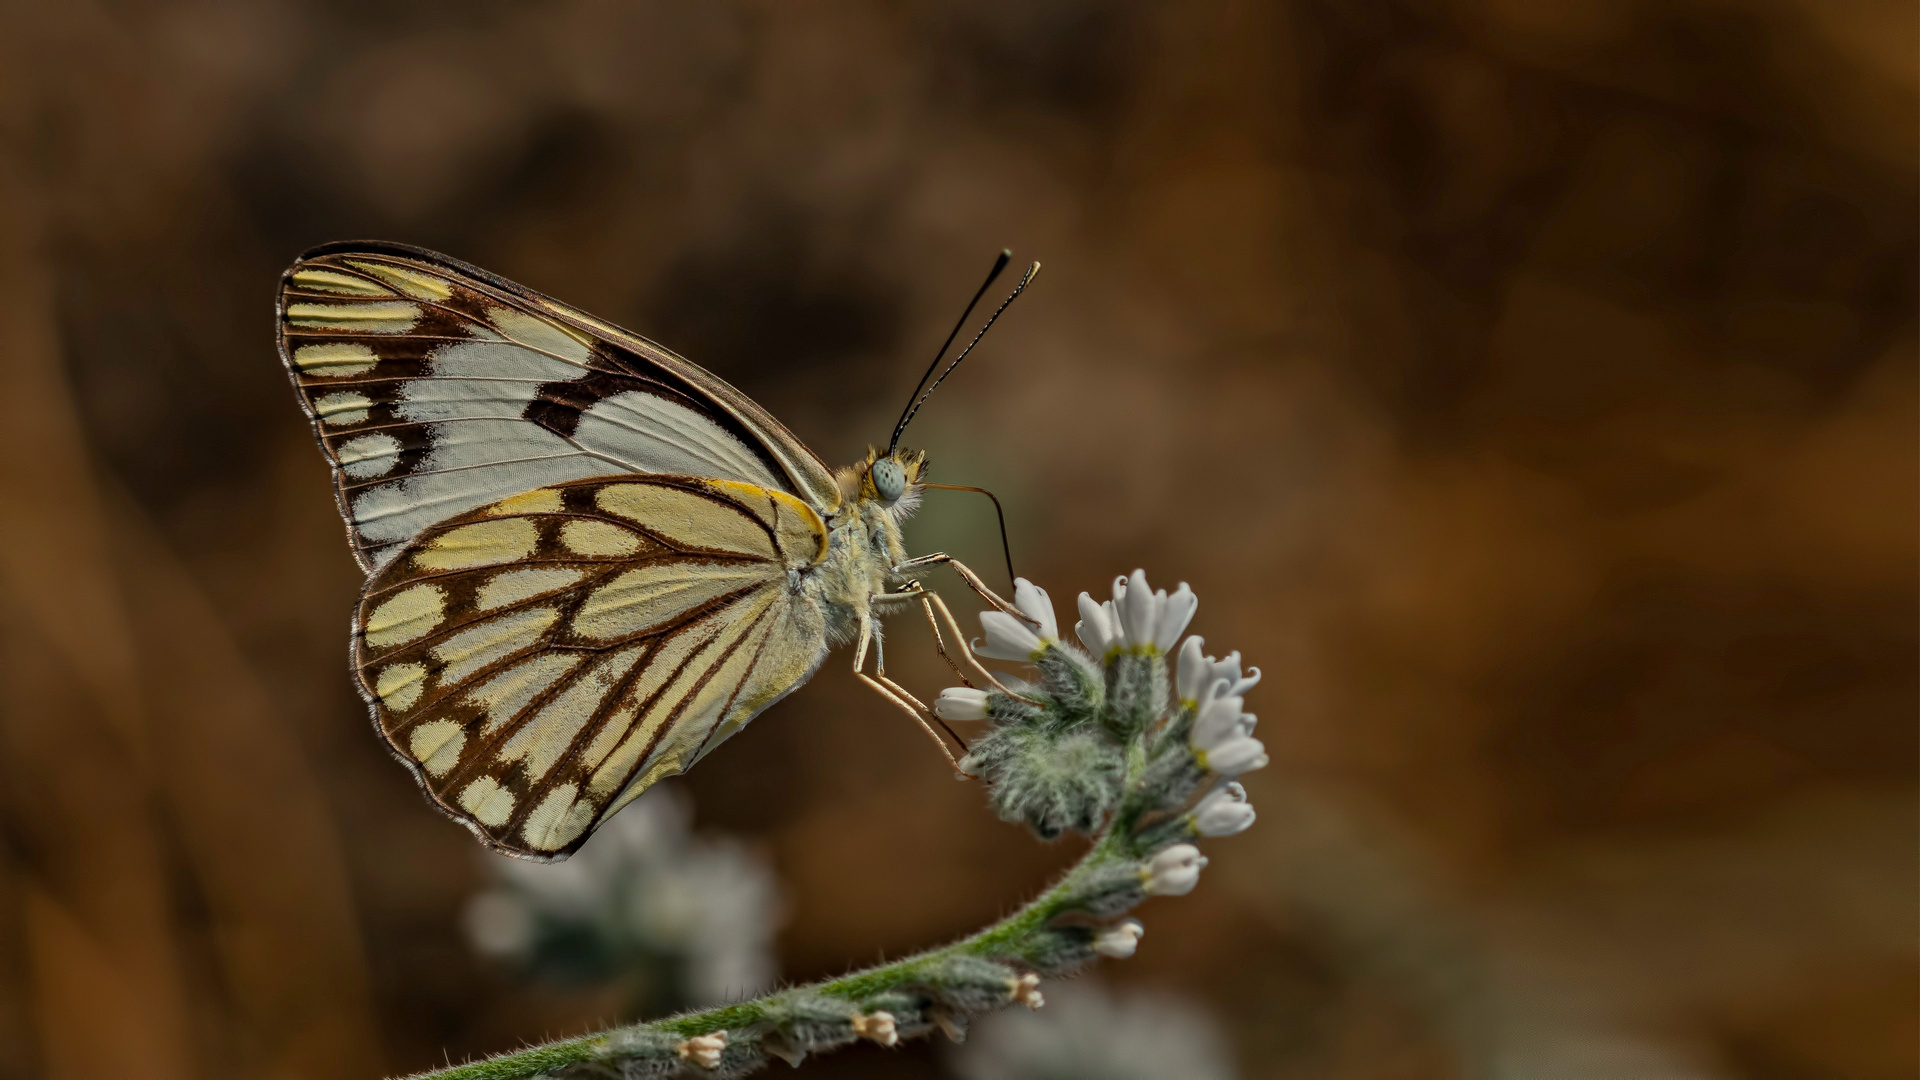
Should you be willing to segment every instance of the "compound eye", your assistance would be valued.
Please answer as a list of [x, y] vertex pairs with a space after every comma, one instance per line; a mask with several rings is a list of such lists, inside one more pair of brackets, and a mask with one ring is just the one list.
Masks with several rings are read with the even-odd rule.
[[901, 498], [906, 488], [906, 478], [904, 469], [899, 462], [891, 458], [876, 461], [871, 468], [870, 473], [876, 493], [881, 500], [891, 503]]

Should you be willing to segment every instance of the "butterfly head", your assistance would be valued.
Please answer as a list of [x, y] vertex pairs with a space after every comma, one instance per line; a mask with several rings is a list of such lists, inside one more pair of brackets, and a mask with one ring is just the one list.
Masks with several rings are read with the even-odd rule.
[[921, 484], [926, 472], [925, 452], [899, 449], [884, 454], [870, 447], [864, 462], [858, 466], [858, 494], [861, 501], [874, 500], [891, 509], [909, 509], [919, 501]]

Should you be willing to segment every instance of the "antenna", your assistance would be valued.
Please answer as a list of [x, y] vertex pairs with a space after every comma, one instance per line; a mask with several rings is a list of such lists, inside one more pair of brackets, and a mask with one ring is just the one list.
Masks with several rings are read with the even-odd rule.
[[910, 420], [922, 390], [932, 376], [973, 310], [986, 291], [1009, 264], [1012, 254], [1010, 249], [1004, 249], [999, 254], [992, 268], [950, 333], [912, 393], [892, 434], [888, 449], [890, 455], [896, 447], [900, 437]]
[[[904, 412], [895, 429], [889, 448], [891, 454], [903, 431], [941, 382], [963, 361], [1012, 302], [1019, 296], [1038, 273], [1041, 263], [1034, 261], [1014, 289], [955, 359], [928, 386], [926, 375], [920, 381], [925, 387], [924, 393], [916, 386], [916, 397]], [[1010, 259], [1011, 252], [1004, 249], [988, 278], [974, 298], [975, 303]], [[960, 325], [956, 325], [955, 332], [948, 338], [948, 345], [957, 335]], [[929, 368], [928, 375], [939, 365], [938, 355], [933, 366]], [[967, 312], [971, 312], [974, 304], [970, 302]], [[964, 313], [959, 323], [964, 324], [966, 317]], [[944, 355], [947, 345], [943, 346], [940, 354]]]

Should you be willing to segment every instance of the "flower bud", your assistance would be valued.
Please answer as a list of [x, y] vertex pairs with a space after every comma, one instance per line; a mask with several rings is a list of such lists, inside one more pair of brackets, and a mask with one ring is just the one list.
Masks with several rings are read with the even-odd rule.
[[715, 1069], [719, 1066], [723, 1052], [727, 1044], [727, 1036], [725, 1030], [720, 1030], [709, 1034], [691, 1037], [678, 1044], [676, 1051], [678, 1057], [707, 1069]]
[[1259, 740], [1244, 736], [1234, 736], [1208, 748], [1195, 748], [1195, 759], [1200, 768], [1227, 776], [1235, 776], [1264, 767], [1268, 762], [1268, 758]]
[[895, 1046], [898, 1041], [896, 1018], [888, 1011], [876, 1011], [872, 1013], [854, 1016], [851, 1022], [856, 1036], [868, 1039], [883, 1046]]
[[933, 713], [942, 719], [953, 721], [980, 720], [988, 719], [987, 696], [986, 691], [965, 687], [950, 687], [942, 690], [933, 706]]
[[1013, 1003], [1022, 1004], [1034, 1011], [1044, 1006], [1044, 998], [1038, 989], [1040, 978], [1030, 972], [1008, 980], [1009, 996]]
[[1186, 895], [1196, 886], [1200, 872], [1208, 861], [1194, 845], [1182, 843], [1173, 845], [1156, 854], [1141, 870], [1143, 888], [1149, 895]]
[[1099, 954], [1118, 959], [1129, 958], [1135, 954], [1139, 940], [1144, 934], [1144, 925], [1139, 919], [1127, 918], [1115, 924], [1102, 928], [1096, 932], [1092, 948]]
[[1244, 789], [1237, 783], [1229, 783], [1211, 793], [1201, 800], [1187, 818], [1189, 827], [1197, 836], [1216, 837], [1237, 834], [1250, 826], [1255, 821], [1255, 812], [1246, 800]]

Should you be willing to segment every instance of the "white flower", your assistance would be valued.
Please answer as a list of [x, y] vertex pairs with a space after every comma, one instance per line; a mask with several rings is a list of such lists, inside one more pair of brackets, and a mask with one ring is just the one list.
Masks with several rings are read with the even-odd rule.
[[1244, 736], [1235, 736], [1210, 747], [1194, 749], [1196, 762], [1202, 769], [1228, 776], [1235, 776], [1264, 767], [1269, 762], [1263, 745], [1259, 740]]
[[988, 658], [1017, 661], [1027, 661], [1037, 658], [1042, 648], [1041, 639], [1020, 619], [1000, 611], [985, 611], [980, 614], [980, 621], [985, 634], [984, 642], [977, 639], [972, 643], [972, 649], [977, 655]]
[[1259, 669], [1249, 669], [1250, 674], [1243, 677], [1240, 670], [1240, 655], [1237, 651], [1218, 661], [1203, 652], [1204, 639], [1191, 635], [1183, 644], [1179, 653], [1176, 681], [1176, 693], [1183, 707], [1195, 707], [1203, 697], [1242, 696], [1260, 681]]
[[1044, 1006], [1044, 998], [1038, 988], [1040, 980], [1036, 974], [1026, 973], [1008, 981], [1010, 1001], [1024, 1005], [1033, 1011]]
[[1099, 954], [1118, 959], [1129, 958], [1135, 954], [1139, 940], [1144, 934], [1144, 925], [1139, 919], [1127, 918], [1115, 924], [1102, 928], [1094, 935], [1093, 948]]
[[1077, 603], [1081, 619], [1075, 626], [1076, 636], [1096, 658], [1105, 658], [1114, 648], [1124, 648], [1125, 642], [1111, 602], [1103, 604], [1094, 602], [1088, 594], [1084, 592], [1079, 595]]
[[1186, 895], [1196, 886], [1201, 869], [1209, 862], [1194, 845], [1182, 843], [1173, 845], [1158, 853], [1142, 867], [1141, 874], [1144, 890], [1151, 895]]
[[1105, 657], [1116, 648], [1145, 653], [1167, 653], [1178, 640], [1197, 607], [1197, 599], [1188, 586], [1183, 582], [1172, 595], [1151, 589], [1142, 570], [1136, 570], [1131, 577], [1116, 577], [1113, 586], [1114, 600], [1096, 604], [1088, 594], [1081, 593], [1078, 603], [1082, 621], [1075, 626], [1077, 636], [1098, 657]]
[[1151, 641], [1157, 629], [1164, 604], [1164, 594], [1157, 598], [1146, 582], [1144, 571], [1137, 569], [1130, 578], [1117, 578], [1114, 584], [1114, 604], [1119, 613], [1121, 626], [1129, 645], [1137, 649]]
[[983, 720], [988, 718], [986, 691], [964, 687], [950, 687], [942, 690], [933, 705], [933, 713], [942, 719], [953, 721]]
[[851, 1021], [855, 1036], [868, 1039], [883, 1046], [894, 1046], [898, 1043], [897, 1024], [894, 1015], [885, 1011], [877, 1011], [870, 1014], [856, 1015]]
[[1015, 607], [1034, 624], [1005, 612], [989, 611], [981, 613], [980, 619], [985, 635], [985, 642], [975, 641], [972, 646], [975, 653], [986, 658], [1020, 661], [1035, 661], [1046, 647], [1058, 640], [1058, 627], [1050, 599], [1044, 590], [1019, 577], [1015, 582]]
[[1248, 674], [1243, 677], [1240, 668], [1241, 654], [1236, 650], [1223, 659], [1216, 661], [1208, 658], [1212, 665], [1210, 680], [1213, 696], [1242, 696], [1259, 683], [1262, 674], [1258, 668], [1247, 668]]
[[1197, 635], [1188, 637], [1183, 643], [1179, 652], [1176, 670], [1176, 693], [1182, 707], [1191, 707], [1199, 701], [1201, 694], [1209, 685], [1212, 668], [1211, 658], [1204, 655], [1204, 640]]
[[1257, 718], [1242, 711], [1243, 699], [1237, 696], [1209, 697], [1202, 705], [1193, 723], [1190, 739], [1196, 749], [1207, 750], [1229, 739], [1250, 736]]
[[1037, 637], [1044, 641], [1058, 641], [1058, 627], [1053, 605], [1047, 592], [1023, 578], [1015, 578], [1014, 606], [1037, 624]]
[[1234, 835], [1248, 828], [1255, 821], [1255, 812], [1247, 801], [1244, 788], [1240, 784], [1230, 782], [1204, 797], [1187, 817], [1188, 825], [1196, 835], [1210, 837]]
[[723, 1052], [727, 1044], [726, 1032], [722, 1030], [710, 1034], [691, 1037], [678, 1044], [675, 1051], [679, 1057], [707, 1069], [715, 1069], [719, 1066]]
[[1154, 637], [1154, 643], [1157, 651], [1163, 654], [1169, 653], [1190, 622], [1197, 607], [1197, 597], [1186, 582], [1181, 582], [1172, 594], [1156, 594], [1163, 597], [1159, 602], [1161, 613]]
[[1130, 578], [1117, 578], [1114, 585], [1114, 605], [1127, 645], [1136, 651], [1167, 653], [1178, 640], [1197, 607], [1197, 599], [1186, 584], [1182, 583], [1171, 598], [1164, 590], [1154, 591], [1149, 586], [1143, 570], [1136, 570]]

